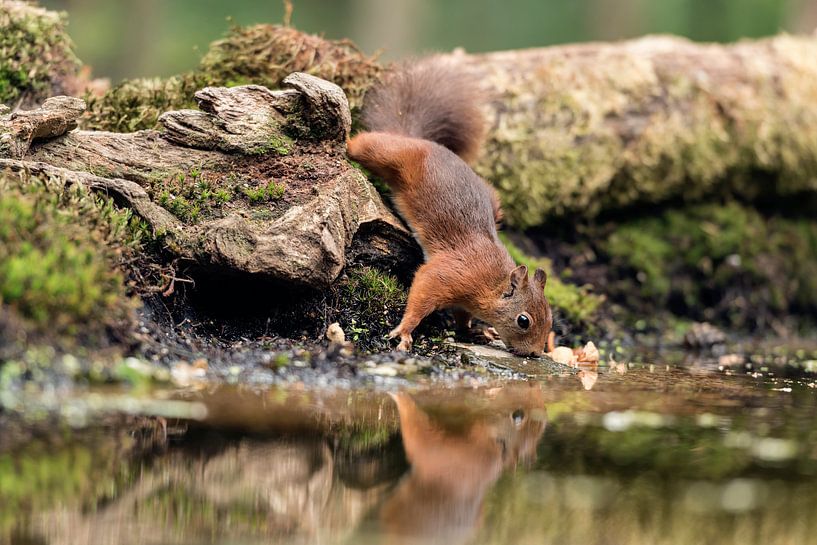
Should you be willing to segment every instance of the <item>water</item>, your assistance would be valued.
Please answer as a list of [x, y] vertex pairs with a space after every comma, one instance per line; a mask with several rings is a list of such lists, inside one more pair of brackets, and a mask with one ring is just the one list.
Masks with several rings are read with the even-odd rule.
[[[60, 400], [65, 424], [20, 425], [0, 419], [0, 542], [64, 544], [444, 543], [631, 544], [817, 544], [814, 506], [817, 502], [817, 377], [803, 371], [720, 369], [716, 366], [614, 365], [541, 377], [537, 380], [470, 387], [431, 387], [383, 392], [200, 386], [182, 390], [123, 391], [116, 389]], [[165, 418], [138, 416], [143, 413], [166, 414]]]

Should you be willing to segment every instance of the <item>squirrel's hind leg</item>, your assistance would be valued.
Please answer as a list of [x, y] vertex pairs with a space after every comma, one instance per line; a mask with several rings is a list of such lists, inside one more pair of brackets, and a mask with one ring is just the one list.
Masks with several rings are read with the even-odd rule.
[[421, 175], [424, 170], [423, 166], [431, 146], [430, 142], [415, 138], [395, 134], [375, 132], [362, 132], [347, 142], [347, 150], [349, 157], [358, 162], [376, 175], [386, 180], [390, 185], [400, 187], [404, 184], [412, 184], [415, 178]]

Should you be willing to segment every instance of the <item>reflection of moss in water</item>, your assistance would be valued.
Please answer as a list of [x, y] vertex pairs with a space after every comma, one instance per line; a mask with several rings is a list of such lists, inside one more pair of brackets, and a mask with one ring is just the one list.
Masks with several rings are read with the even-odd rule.
[[[606, 414], [601, 422], [591, 424], [569, 412], [551, 418], [545, 438], [540, 444], [538, 468], [557, 473], [591, 473], [603, 475], [615, 474], [629, 476], [650, 472], [657, 477], [675, 479], [724, 479], [760, 475], [784, 478], [817, 478], [817, 471], [805, 446], [814, 442], [814, 431], [811, 421], [806, 425], [796, 424], [815, 410], [815, 401], [809, 388], [798, 387], [790, 393], [792, 406], [769, 406], [768, 417], [737, 414], [730, 416], [700, 415], [667, 415], [660, 412], [636, 411]], [[702, 379], [680, 386], [691, 389], [690, 394], [705, 387]], [[735, 406], [750, 405], [756, 402], [746, 398], [733, 398]], [[736, 391], [722, 390], [725, 397], [733, 397]], [[679, 384], [676, 380], [672, 385], [678, 392]]]
[[55, 437], [51, 440], [34, 440], [18, 451], [0, 454], [0, 503], [3, 507], [0, 511], [0, 537], [7, 535], [30, 513], [44, 512], [57, 505], [79, 508], [93, 503], [99, 499], [114, 495], [119, 486], [130, 480], [130, 470], [127, 464], [123, 463], [125, 454], [135, 447], [136, 441], [128, 434], [116, 434], [109, 431], [90, 434], [79, 439]]
[[485, 514], [476, 542], [490, 544], [522, 543], [594, 545], [625, 543], [633, 545], [718, 543], [724, 545], [743, 545], [747, 543], [770, 545], [788, 545], [813, 542], [817, 526], [813, 513], [817, 490], [814, 484], [743, 479], [713, 482], [657, 479], [654, 475], [637, 475], [630, 479], [619, 479], [585, 475], [555, 475], [543, 472], [511, 473], [504, 476], [486, 497]]
[[161, 489], [141, 500], [136, 507], [135, 520], [170, 520], [178, 531], [182, 531], [187, 535], [223, 535], [228, 533], [232, 535], [264, 535], [269, 533], [271, 521], [269, 514], [270, 508], [262, 503], [248, 499], [244, 501], [234, 500], [224, 503], [218, 502], [187, 489], [182, 482]]
[[723, 478], [740, 474], [752, 465], [752, 456], [744, 449], [737, 449], [726, 445], [721, 430], [698, 427], [694, 422], [666, 427], [652, 427], [634, 426], [624, 431], [609, 431], [602, 427], [582, 426], [569, 419], [549, 423], [546, 440], [541, 444], [539, 452], [542, 466], [553, 471], [598, 472], [605, 473], [607, 469], [624, 474], [636, 474], [647, 471], [666, 476], [696, 478]]
[[375, 427], [352, 427], [344, 428], [338, 432], [337, 438], [340, 449], [351, 454], [363, 452], [380, 447], [388, 443], [396, 432], [391, 426], [379, 426]]
[[[797, 425], [798, 417], [784, 408], [768, 419], [740, 415], [723, 420], [715, 416], [664, 416], [652, 412], [631, 413], [630, 425], [617, 429], [612, 418], [606, 421], [612, 429], [585, 421], [569, 412], [556, 417], [549, 408], [550, 422], [538, 450], [534, 472], [506, 474], [486, 498], [486, 516], [479, 541], [487, 543], [569, 543], [596, 544], [609, 543], [654, 544], [720, 543], [734, 545], [750, 542], [779, 545], [812, 542], [817, 522], [810, 513], [817, 498], [817, 481], [810, 453], [799, 446], [813, 442], [812, 424]], [[797, 414], [808, 415], [813, 407], [811, 392], [794, 392]], [[764, 450], [759, 448], [765, 441], [778, 446]], [[789, 456], [772, 459], [782, 452], [785, 443]]]
[[639, 282], [625, 281], [611, 286], [614, 295], [628, 299], [634, 295], [663, 307], [670, 299], [678, 306], [702, 319], [726, 318], [733, 325], [752, 325], [763, 320], [767, 313], [778, 314], [794, 310], [813, 313], [817, 308], [817, 223], [807, 219], [766, 218], [754, 210], [735, 203], [710, 204], [670, 210], [658, 216], [623, 223], [600, 245], [609, 255], [621, 278], [638, 277]]

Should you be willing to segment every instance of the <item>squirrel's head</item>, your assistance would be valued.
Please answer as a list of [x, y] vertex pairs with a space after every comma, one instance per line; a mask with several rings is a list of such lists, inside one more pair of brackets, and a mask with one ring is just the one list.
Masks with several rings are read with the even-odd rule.
[[498, 332], [502, 340], [511, 352], [520, 356], [539, 356], [544, 353], [548, 335], [552, 326], [552, 313], [544, 293], [547, 276], [544, 270], [536, 269], [533, 279], [529, 279], [527, 266], [521, 265], [511, 271], [507, 283], [498, 303], [497, 319], [491, 324]]

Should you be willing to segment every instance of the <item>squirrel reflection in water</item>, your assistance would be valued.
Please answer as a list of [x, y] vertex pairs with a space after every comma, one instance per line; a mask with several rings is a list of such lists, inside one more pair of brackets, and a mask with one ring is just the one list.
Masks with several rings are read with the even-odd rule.
[[452, 429], [437, 421], [417, 405], [409, 393], [392, 394], [398, 408], [402, 439], [407, 459], [411, 467], [379, 509], [378, 516], [381, 529], [391, 543], [444, 543], [451, 545], [467, 541], [479, 528], [485, 494], [505, 470], [532, 463], [535, 459], [536, 447], [545, 430], [546, 416], [541, 390], [535, 386], [497, 390], [490, 393], [498, 399], [491, 405], [503, 407], [501, 412], [495, 411]]

